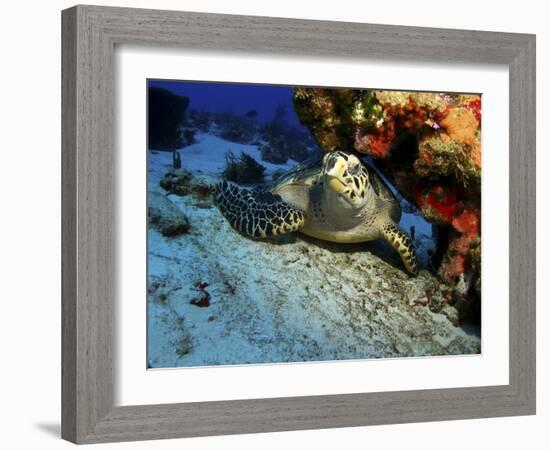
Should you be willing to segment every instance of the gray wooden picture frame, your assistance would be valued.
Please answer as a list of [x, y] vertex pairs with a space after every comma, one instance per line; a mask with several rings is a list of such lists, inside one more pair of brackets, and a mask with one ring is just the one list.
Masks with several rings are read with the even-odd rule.
[[[248, 433], [534, 414], [535, 410], [535, 42], [535, 35], [225, 15], [88, 6], [76, 6], [62, 12], [62, 388], [62, 438], [77, 443], [87, 443]], [[116, 44], [140, 44], [195, 49], [255, 52], [277, 55], [314, 55], [323, 57], [384, 58], [422, 61], [503, 64], [509, 67], [510, 107], [510, 173], [509, 384], [497, 386], [279, 398], [114, 407], [113, 397], [113, 345], [115, 265], [113, 259], [114, 235], [114, 169], [113, 56]]]

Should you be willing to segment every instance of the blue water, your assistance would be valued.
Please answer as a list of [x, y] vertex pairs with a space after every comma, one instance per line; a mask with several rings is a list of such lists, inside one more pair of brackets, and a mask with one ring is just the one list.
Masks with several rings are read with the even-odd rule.
[[189, 109], [202, 110], [212, 112], [225, 112], [230, 111], [238, 115], [243, 115], [252, 110], [256, 110], [258, 114], [257, 121], [262, 122], [268, 122], [273, 119], [276, 108], [280, 105], [286, 106], [286, 119], [290, 126], [302, 126], [293, 110], [292, 93], [292, 87], [284, 86], [226, 83], [194, 82], [171, 81], [165, 80], [148, 80], [148, 86], [164, 88], [177, 95], [187, 96], [190, 101]]

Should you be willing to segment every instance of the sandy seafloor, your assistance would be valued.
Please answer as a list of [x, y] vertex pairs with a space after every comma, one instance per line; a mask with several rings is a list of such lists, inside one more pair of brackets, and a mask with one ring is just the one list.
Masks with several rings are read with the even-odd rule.
[[[416, 279], [406, 274], [391, 249], [381, 242], [349, 245], [320, 242], [295, 233], [280, 241], [253, 241], [235, 232], [215, 207], [190, 195], [181, 197], [167, 193], [158, 185], [162, 175], [171, 168], [172, 155], [165, 152], [148, 152], [148, 191], [164, 194], [189, 219], [190, 231], [177, 237], [165, 237], [153, 227], [148, 228], [148, 364], [150, 368], [375, 358], [435, 355], [472, 354], [480, 352], [480, 332], [458, 325], [456, 310], [444, 301], [444, 293], [434, 275], [424, 269]], [[260, 152], [256, 146], [231, 143], [211, 135], [197, 135], [198, 142], [180, 151], [183, 168], [191, 171], [196, 180], [211, 183], [218, 180], [225, 161], [224, 154], [228, 149], [238, 155], [242, 150], [260, 161]], [[422, 235], [423, 225], [415, 222], [414, 216], [405, 215], [401, 224], [417, 226], [417, 246], [429, 241]], [[196, 287], [200, 283], [207, 283], [206, 291], [210, 294], [210, 306], [199, 307], [189, 302], [205, 295]], [[267, 169], [267, 180], [274, 170], [290, 168], [294, 163], [290, 160], [285, 166], [261, 162]]]

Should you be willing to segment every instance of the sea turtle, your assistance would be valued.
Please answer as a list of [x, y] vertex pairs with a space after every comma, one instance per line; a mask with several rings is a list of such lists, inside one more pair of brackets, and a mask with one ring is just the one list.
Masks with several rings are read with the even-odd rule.
[[418, 272], [415, 250], [410, 238], [398, 225], [401, 214], [399, 203], [375, 170], [365, 164], [355, 155], [339, 151], [334, 151], [318, 158], [299, 165], [275, 181], [267, 190], [250, 190], [225, 180], [216, 185], [216, 203], [233, 228], [250, 238], [264, 238], [298, 231], [322, 240], [344, 243], [357, 243], [383, 238], [397, 250], [407, 270], [415, 276]]

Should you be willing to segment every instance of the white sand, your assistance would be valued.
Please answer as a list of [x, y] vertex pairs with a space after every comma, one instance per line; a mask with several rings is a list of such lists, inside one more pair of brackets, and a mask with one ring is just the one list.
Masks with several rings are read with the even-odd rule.
[[[443, 303], [437, 280], [424, 270], [418, 278], [411, 278], [398, 267], [398, 258], [380, 258], [369, 251], [381, 247], [370, 244], [345, 246], [307, 240], [298, 235], [281, 244], [249, 240], [235, 232], [215, 207], [204, 208], [204, 203], [190, 196], [180, 197], [169, 195], [169, 199], [189, 217], [191, 233], [168, 239], [153, 229], [149, 229], [149, 282], [155, 286], [148, 295], [148, 356], [151, 367], [157, 367], [366, 358], [475, 353], [479, 351], [480, 339], [453, 325], [449, 319], [456, 316], [456, 311]], [[242, 150], [259, 160], [259, 150], [254, 146], [229, 143], [211, 135], [198, 135], [199, 142], [180, 151], [183, 166], [207, 182], [215, 181], [224, 164], [224, 151], [229, 149], [238, 155]], [[165, 193], [158, 185], [160, 178], [171, 166], [171, 153], [149, 154], [149, 190]], [[206, 290], [211, 296], [209, 307], [200, 308], [189, 303], [203, 294], [195, 287], [200, 282], [208, 283]], [[270, 172], [280, 167], [287, 168], [293, 163], [281, 166], [262, 162]], [[433, 309], [423, 305], [432, 296]]]

